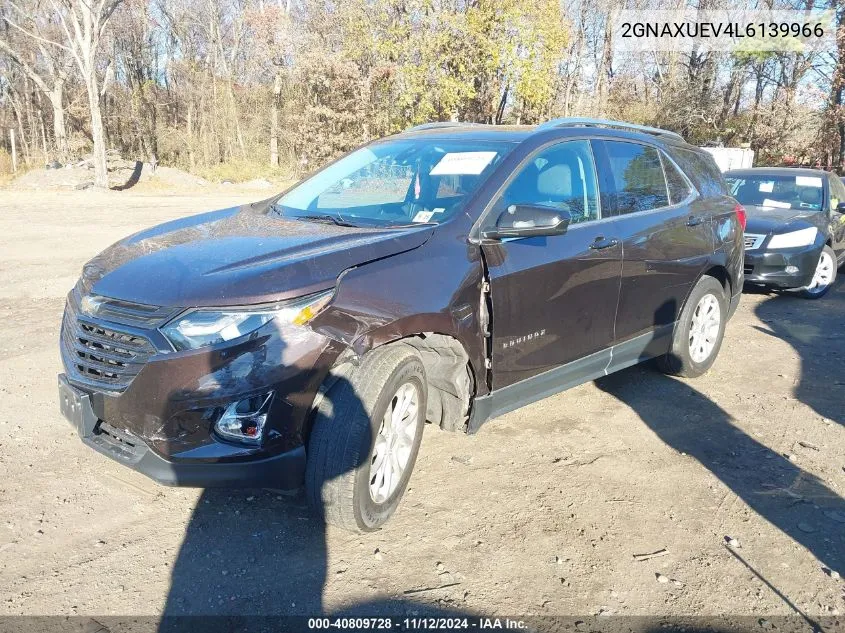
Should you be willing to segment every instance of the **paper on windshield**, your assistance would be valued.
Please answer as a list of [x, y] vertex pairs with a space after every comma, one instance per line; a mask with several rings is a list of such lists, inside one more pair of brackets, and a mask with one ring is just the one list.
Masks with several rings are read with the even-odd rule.
[[493, 159], [498, 152], [492, 151], [478, 151], [476, 152], [462, 152], [446, 153], [435, 166], [431, 171], [429, 175], [477, 175], [481, 173]]
[[768, 193], [773, 192], [774, 185], [774, 181], [766, 181], [764, 182], [760, 182], [759, 187], [759, 191], [764, 193]]
[[412, 222], [417, 223], [425, 223], [429, 221], [434, 214], [434, 211], [419, 211], [412, 220]]
[[790, 209], [792, 204], [784, 202], [768, 199], [764, 199], [762, 205], [762, 206], [769, 207], [786, 209]]
[[796, 176], [796, 185], [799, 186], [821, 188], [823, 185], [821, 177]]

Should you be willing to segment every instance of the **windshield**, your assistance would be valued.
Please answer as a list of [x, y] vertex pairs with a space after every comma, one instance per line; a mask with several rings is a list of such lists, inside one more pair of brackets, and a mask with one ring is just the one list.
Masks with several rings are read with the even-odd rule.
[[397, 226], [418, 223], [440, 223], [454, 216], [512, 147], [511, 143], [474, 141], [423, 139], [402, 139], [377, 143], [360, 149], [344, 157], [301, 183], [278, 200], [275, 209], [285, 215], [315, 221], [329, 221], [345, 224], [372, 226]]
[[732, 196], [743, 205], [753, 205], [773, 208], [818, 210], [822, 208], [823, 202], [823, 181], [821, 176], [760, 175], [727, 176], [726, 180], [730, 188]]

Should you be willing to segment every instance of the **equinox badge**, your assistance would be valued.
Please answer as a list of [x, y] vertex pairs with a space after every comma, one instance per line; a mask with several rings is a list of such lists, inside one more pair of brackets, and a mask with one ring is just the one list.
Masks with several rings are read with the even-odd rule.
[[543, 329], [526, 335], [514, 338], [509, 340], [503, 341], [503, 349], [508, 349], [509, 347], [541, 337], [545, 335], [546, 331], [547, 330]]

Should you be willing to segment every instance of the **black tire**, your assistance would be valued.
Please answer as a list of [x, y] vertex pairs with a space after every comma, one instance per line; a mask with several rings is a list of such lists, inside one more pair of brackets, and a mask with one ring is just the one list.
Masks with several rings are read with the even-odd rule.
[[[656, 359], [659, 368], [665, 373], [685, 377], [697, 377], [705, 373], [712, 365], [718, 355], [722, 342], [728, 314], [725, 290], [719, 281], [709, 276], [703, 276], [696, 284], [688, 297], [674, 330], [670, 349], [667, 354]], [[720, 313], [720, 319], [718, 331], [714, 346], [707, 357], [699, 361], [694, 360], [691, 354], [690, 343], [692, 321], [700, 302], [708, 294], [713, 295], [719, 307]]]
[[[398, 506], [407, 486], [418, 453], [426, 417], [427, 387], [425, 372], [421, 359], [412, 347], [397, 343], [367, 353], [348, 379], [341, 379], [331, 387], [318, 408], [308, 444], [305, 479], [306, 498], [317, 514], [327, 522], [352, 531], [363, 532], [376, 530], [388, 520]], [[375, 442], [383, 417], [399, 388], [409, 382], [418, 390], [419, 400], [415, 434], [408, 462], [395, 490], [381, 503], [375, 502], [370, 493], [370, 470]]]
[[825, 245], [820, 253], [818, 266], [821, 262], [824, 255], [830, 258], [831, 266], [831, 278], [828, 284], [819, 290], [810, 290], [810, 286], [800, 289], [801, 296], [807, 299], [819, 299], [826, 295], [833, 286], [836, 280], [837, 272], [837, 261], [835, 253], [829, 245]]

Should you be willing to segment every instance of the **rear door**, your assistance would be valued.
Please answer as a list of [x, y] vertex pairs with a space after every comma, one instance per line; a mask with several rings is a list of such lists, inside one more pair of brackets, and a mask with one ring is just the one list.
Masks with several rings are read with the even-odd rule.
[[[710, 260], [714, 246], [710, 212], [705, 205], [697, 204], [692, 185], [675, 164], [662, 150], [650, 145], [634, 142], [610, 140], [593, 140], [593, 147], [599, 171], [603, 208], [614, 214], [623, 243], [623, 261], [620, 295], [615, 327], [617, 344], [636, 338], [649, 347], [627, 350], [634, 354], [630, 361], [665, 351], [662, 347], [671, 335], [672, 327], [692, 286]], [[614, 362], [622, 362], [614, 349]]]
[[[482, 223], [482, 227], [495, 225], [497, 218], [512, 204], [533, 204], [566, 210], [573, 220], [563, 236], [532, 237], [484, 243], [482, 247], [491, 284], [493, 389], [500, 389], [579, 359], [589, 358], [571, 369], [576, 373], [592, 373], [603, 370], [608, 361], [619, 289], [622, 249], [611, 220], [600, 219], [595, 170], [589, 140], [575, 140], [552, 144], [540, 149], [527, 159], [494, 202]], [[561, 383], [557, 376], [557, 391]]]

